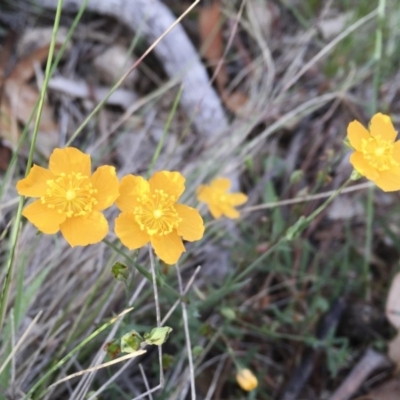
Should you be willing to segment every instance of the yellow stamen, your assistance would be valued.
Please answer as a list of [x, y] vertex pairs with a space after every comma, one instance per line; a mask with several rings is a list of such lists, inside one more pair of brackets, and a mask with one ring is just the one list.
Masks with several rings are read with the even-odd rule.
[[68, 174], [62, 173], [54, 180], [50, 180], [46, 181], [48, 188], [46, 191], [46, 195], [41, 197], [41, 203], [46, 205], [50, 209], [55, 209], [60, 214], [65, 214], [67, 218], [75, 216], [82, 216], [93, 210], [93, 206], [98, 203], [96, 199], [93, 195], [98, 191], [93, 188], [88, 176], [73, 172]]
[[181, 221], [178, 214], [175, 209], [174, 205], [177, 200], [172, 196], [170, 196], [162, 190], [156, 190], [150, 195], [144, 195], [136, 199], [140, 205], [134, 208], [134, 213], [136, 221], [142, 230], [147, 232], [150, 236], [155, 235], [166, 235], [170, 233], [178, 226]]

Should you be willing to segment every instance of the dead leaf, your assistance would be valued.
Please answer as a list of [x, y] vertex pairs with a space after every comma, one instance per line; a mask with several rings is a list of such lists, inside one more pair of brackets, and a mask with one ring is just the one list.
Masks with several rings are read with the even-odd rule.
[[399, 371], [400, 369], [400, 332], [398, 332], [398, 334], [389, 342], [388, 347], [388, 355], [390, 359], [394, 362], [396, 366], [396, 370]]
[[366, 395], [361, 397], [354, 400], [399, 400], [400, 396], [400, 378], [397, 377], [390, 380], [375, 388]]
[[[47, 58], [49, 47], [47, 45], [37, 49], [27, 56], [19, 60], [8, 76], [3, 79], [2, 95], [0, 101], [0, 135], [13, 149], [17, 146], [21, 133], [18, 125], [24, 125], [28, 123], [31, 113], [34, 108], [39, 97], [39, 90], [28, 82], [34, 77], [35, 71], [35, 64], [42, 64]], [[47, 158], [58, 143], [58, 126], [53, 117], [53, 110], [49, 104], [45, 102], [43, 108], [39, 128], [39, 133], [37, 141], [37, 150]], [[34, 117], [31, 122], [31, 129], [35, 120]]]
[[385, 315], [389, 321], [395, 328], [400, 329], [400, 273], [397, 273], [393, 279], [388, 293], [385, 311]]
[[239, 91], [231, 92], [227, 91], [226, 87], [228, 83], [229, 78], [225, 64], [220, 62], [223, 58], [224, 54], [224, 46], [221, 25], [222, 17], [220, 0], [214, 0], [210, 5], [206, 5], [201, 8], [198, 22], [200, 39], [203, 49], [203, 55], [213, 70], [216, 85], [224, 105], [231, 111], [237, 114], [241, 114], [243, 108], [248, 102], [248, 96]]

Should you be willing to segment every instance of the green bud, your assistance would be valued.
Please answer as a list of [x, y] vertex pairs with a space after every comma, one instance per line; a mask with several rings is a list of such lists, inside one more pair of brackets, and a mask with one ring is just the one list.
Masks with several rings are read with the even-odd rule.
[[236, 319], [236, 315], [235, 310], [229, 307], [222, 307], [220, 310], [221, 314], [228, 320], [232, 321]]
[[359, 171], [353, 170], [351, 174], [350, 179], [354, 181], [360, 179], [363, 175], [358, 172]]
[[120, 344], [118, 339], [113, 339], [112, 341], [105, 344], [104, 348], [103, 348], [112, 359], [116, 358], [119, 354], [120, 354], [121, 350]]
[[174, 360], [174, 356], [173, 356], [169, 354], [164, 353], [162, 356], [162, 361], [163, 369], [167, 369], [173, 364]]
[[203, 353], [204, 349], [203, 347], [199, 346], [195, 346], [192, 348], [192, 352], [193, 356], [199, 356]]
[[129, 271], [128, 267], [119, 262], [116, 262], [113, 266], [111, 272], [115, 279], [119, 281], [126, 282], [129, 276]]
[[304, 176], [304, 172], [301, 170], [294, 170], [290, 177], [290, 183], [292, 184], [296, 184], [300, 182], [303, 178]]
[[123, 335], [121, 339], [121, 352], [128, 353], [132, 353], [140, 349], [143, 339], [137, 331], [133, 330]]
[[144, 334], [144, 338], [147, 344], [151, 345], [155, 345], [159, 346], [166, 342], [170, 333], [173, 329], [169, 327], [158, 327], [160, 328], [155, 328], [150, 331], [152, 332], [147, 332]]

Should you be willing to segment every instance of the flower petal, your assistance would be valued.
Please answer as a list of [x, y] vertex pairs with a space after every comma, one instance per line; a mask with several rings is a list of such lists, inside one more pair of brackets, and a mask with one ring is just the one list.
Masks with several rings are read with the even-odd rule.
[[383, 139], [394, 142], [397, 135], [397, 133], [393, 125], [390, 117], [381, 113], [377, 113], [372, 117], [370, 125], [370, 131], [372, 136], [381, 136]]
[[376, 185], [384, 191], [387, 192], [400, 190], [400, 167], [396, 168], [393, 169], [393, 170], [381, 172], [378, 178], [374, 181]]
[[100, 242], [108, 234], [108, 223], [102, 212], [94, 211], [88, 215], [68, 218], [60, 225], [61, 232], [66, 240], [72, 247], [77, 246], [84, 246]]
[[230, 206], [227, 204], [222, 206], [221, 205], [222, 212], [225, 216], [232, 219], [236, 219], [240, 217], [240, 213], [234, 208]]
[[65, 214], [59, 214], [55, 209], [50, 209], [45, 205], [41, 203], [41, 200], [36, 200], [25, 208], [22, 213], [38, 230], [46, 234], [53, 234], [59, 231], [60, 227], [60, 224], [64, 222], [66, 218]]
[[91, 175], [91, 163], [90, 156], [73, 147], [68, 147], [63, 149], [56, 148], [51, 155], [49, 161], [49, 169], [53, 174], [58, 175], [62, 173], [80, 172], [82, 175], [89, 176]]
[[182, 220], [179, 225], [177, 229], [178, 235], [182, 236], [184, 240], [190, 241], [194, 241], [199, 240], [203, 237], [204, 231], [204, 225], [203, 220], [199, 213], [196, 209], [190, 207], [182, 204], [175, 204], [175, 208], [179, 215]]
[[222, 210], [214, 204], [210, 203], [208, 206], [210, 212], [215, 219], [217, 219], [221, 217], [222, 215]]
[[396, 162], [400, 163], [400, 141], [398, 141], [394, 143], [393, 148], [393, 158], [394, 158]]
[[208, 203], [212, 202], [213, 197], [213, 193], [215, 193], [215, 192], [211, 187], [204, 185], [200, 185], [197, 189], [196, 191], [197, 197], [200, 202]]
[[215, 189], [218, 189], [225, 192], [228, 191], [231, 186], [231, 181], [227, 178], [217, 178], [212, 181], [210, 186]]
[[247, 203], [248, 198], [245, 194], [241, 193], [231, 193], [233, 194], [228, 194], [229, 202], [232, 206], [238, 206], [244, 204], [246, 201]]
[[116, 204], [119, 209], [124, 212], [131, 212], [138, 203], [136, 198], [141, 197], [149, 193], [149, 183], [141, 176], [128, 175], [123, 177], [120, 183], [119, 191], [120, 195], [116, 200]]
[[18, 181], [16, 187], [19, 195], [31, 197], [40, 197], [45, 195], [48, 188], [47, 181], [54, 179], [54, 176], [49, 170], [36, 165], [33, 165], [27, 177]]
[[354, 152], [350, 157], [350, 163], [353, 165], [354, 169], [364, 176], [370, 180], [375, 181], [379, 176], [379, 172], [371, 166], [370, 165], [364, 158], [363, 154], [359, 152]]
[[369, 139], [370, 135], [368, 131], [359, 121], [355, 120], [351, 122], [350, 122], [347, 129], [347, 133], [350, 144], [355, 150], [360, 151], [361, 149], [361, 144], [363, 139]]
[[119, 196], [119, 181], [115, 171], [115, 167], [111, 166], [100, 166], [94, 173], [91, 178], [92, 185], [97, 191], [95, 197], [98, 202], [94, 208], [94, 209], [99, 211], [107, 208], [111, 206]]
[[135, 222], [134, 214], [130, 212], [123, 212], [116, 218], [115, 223], [115, 232], [117, 236], [125, 246], [131, 250], [141, 248], [149, 242], [150, 238], [146, 231], [142, 231], [136, 221]]
[[152, 191], [157, 190], [161, 190], [173, 197], [177, 200], [181, 196], [185, 189], [185, 179], [179, 172], [169, 171], [161, 171], [154, 174], [149, 180], [150, 187]]
[[181, 239], [176, 231], [174, 231], [169, 234], [161, 236], [155, 235], [151, 236], [150, 240], [153, 247], [157, 256], [163, 261], [167, 264], [175, 264], [179, 259], [182, 253], [185, 252], [185, 248], [183, 244]]

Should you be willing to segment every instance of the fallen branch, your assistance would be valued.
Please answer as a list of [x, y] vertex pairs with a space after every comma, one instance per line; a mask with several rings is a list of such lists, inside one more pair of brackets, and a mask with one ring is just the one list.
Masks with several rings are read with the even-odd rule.
[[[181, 98], [181, 106], [192, 120], [196, 131], [206, 139], [214, 139], [224, 133], [229, 126], [219, 98], [209, 82], [209, 78], [196, 50], [190, 41], [181, 25], [178, 24], [155, 48], [154, 52], [162, 64], [165, 71], [170, 78], [179, 77], [184, 89]], [[172, 25], [176, 19], [169, 9], [160, 0], [88, 0], [87, 9], [103, 15], [111, 16], [122, 22], [144, 37], [148, 43], [152, 43]], [[82, 6], [83, 0], [64, 0], [63, 8], [73, 11]], [[57, 4], [57, 0], [36, 0], [35, 3], [43, 7], [55, 9]]]

